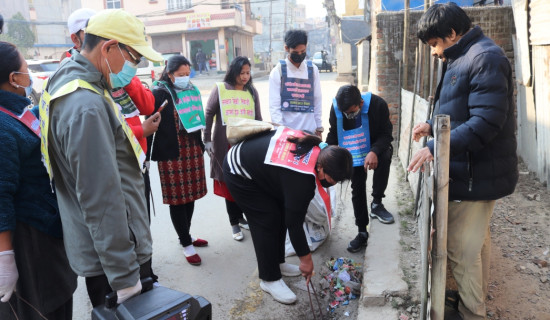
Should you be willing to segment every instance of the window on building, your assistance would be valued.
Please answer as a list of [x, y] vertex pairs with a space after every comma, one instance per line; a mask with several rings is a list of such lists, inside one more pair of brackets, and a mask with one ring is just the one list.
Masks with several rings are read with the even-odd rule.
[[233, 2], [234, 1], [226, 0], [221, 0], [221, 8], [224, 9], [229, 9], [234, 7]]
[[192, 0], [168, 0], [168, 10], [182, 10], [190, 8], [192, 5]]
[[105, 0], [106, 4], [106, 9], [120, 9], [122, 7], [121, 4], [122, 0]]

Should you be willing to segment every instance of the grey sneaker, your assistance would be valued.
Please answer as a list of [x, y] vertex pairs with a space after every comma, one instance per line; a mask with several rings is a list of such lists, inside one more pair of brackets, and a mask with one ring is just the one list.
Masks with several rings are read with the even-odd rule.
[[349, 252], [355, 253], [361, 250], [362, 248], [367, 246], [368, 236], [368, 232], [366, 237], [361, 234], [362, 233], [358, 233], [358, 235], [351, 241], [350, 242], [347, 248]]
[[371, 203], [371, 208], [370, 217], [375, 218], [376, 218], [381, 222], [385, 224], [389, 224], [394, 223], [394, 219], [391, 213], [387, 211], [382, 203], [378, 204]]

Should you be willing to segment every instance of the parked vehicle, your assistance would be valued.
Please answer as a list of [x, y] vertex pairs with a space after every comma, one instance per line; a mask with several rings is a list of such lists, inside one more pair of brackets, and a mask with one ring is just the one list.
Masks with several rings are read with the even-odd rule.
[[42, 92], [43, 85], [44, 81], [58, 69], [59, 65], [59, 60], [27, 60], [28, 68], [33, 81], [33, 89], [31, 94], [29, 97], [33, 105], [37, 105], [40, 99]]
[[143, 57], [141, 61], [137, 66], [138, 68], [136, 74], [141, 81], [141, 82], [146, 88], [150, 89], [154, 81], [159, 79], [161, 75], [164, 68], [164, 63], [155, 63], [148, 60]]
[[325, 51], [318, 51], [313, 55], [312, 60], [313, 64], [314, 64], [318, 67], [319, 71], [323, 71], [324, 70], [328, 72], [332, 72], [333, 70], [333, 65], [335, 64], [329, 53]]

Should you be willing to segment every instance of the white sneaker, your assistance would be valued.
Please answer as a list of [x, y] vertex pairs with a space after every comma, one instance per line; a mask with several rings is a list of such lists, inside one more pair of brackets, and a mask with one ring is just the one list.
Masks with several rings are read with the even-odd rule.
[[239, 226], [244, 229], [249, 230], [250, 230], [249, 224], [248, 223], [246, 219], [242, 218], [243, 219], [239, 219]]
[[261, 281], [260, 286], [262, 290], [272, 295], [273, 298], [277, 301], [284, 304], [292, 304], [296, 302], [296, 295], [291, 291], [283, 280], [281, 279], [275, 281]]
[[243, 231], [238, 232], [233, 234], [233, 239], [237, 241], [239, 241], [243, 240], [244, 236], [242, 232]]
[[291, 277], [296, 276], [300, 276], [302, 273], [297, 265], [286, 263], [281, 263], [280, 266], [281, 273], [283, 276], [287, 276]]

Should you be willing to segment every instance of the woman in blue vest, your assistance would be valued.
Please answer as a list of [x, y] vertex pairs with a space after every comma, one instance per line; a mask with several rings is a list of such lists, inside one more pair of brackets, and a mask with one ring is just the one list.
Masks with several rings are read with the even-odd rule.
[[[224, 182], [222, 164], [229, 147], [226, 132], [226, 120], [230, 117], [235, 117], [262, 120], [259, 97], [258, 93], [252, 83], [250, 62], [247, 57], [238, 56], [233, 60], [226, 74], [223, 82], [218, 82], [212, 90], [205, 110], [206, 122], [206, 127], [204, 131], [204, 143], [211, 160], [211, 176], [214, 180], [214, 194], [225, 198], [226, 206], [232, 228], [233, 239], [239, 241], [244, 238], [241, 227], [248, 229], [248, 222], [244, 219], [242, 209], [234, 202]], [[214, 130], [212, 135], [212, 126], [215, 118]]]
[[28, 108], [31, 103], [27, 97], [32, 89], [32, 81], [24, 58], [14, 45], [6, 42], [0, 42], [0, 132], [0, 201], [0, 319], [72, 319], [72, 295], [76, 288], [76, 276], [70, 268], [64, 247], [62, 236], [62, 227], [56, 197], [52, 190], [46, 169], [42, 163], [40, 149], [41, 145], [38, 112], [36, 106], [32, 111]]
[[[317, 187], [328, 187], [344, 180], [350, 179], [352, 172], [352, 156], [346, 149], [331, 145], [320, 150], [321, 138], [311, 135], [304, 135], [299, 131], [280, 126], [276, 131], [261, 134], [237, 144], [230, 149], [224, 161], [223, 170], [225, 182], [231, 194], [237, 203], [246, 213], [257, 258], [261, 289], [271, 294], [276, 301], [287, 304], [296, 302], [296, 296], [287, 286], [282, 279], [282, 275], [303, 275], [309, 283], [313, 272], [313, 264], [303, 225], [306, 213]], [[285, 263], [285, 242], [287, 229], [292, 244], [300, 261], [300, 267]]]
[[190, 69], [190, 62], [184, 56], [177, 55], [170, 57], [159, 81], [155, 83], [152, 91], [155, 98], [155, 113], [167, 101], [166, 107], [161, 112], [162, 120], [155, 135], [148, 139], [149, 150], [151, 154], [151, 160], [157, 161], [163, 197], [163, 203], [169, 205], [171, 219], [180, 241], [187, 261], [193, 265], [201, 265], [201, 259], [194, 247], [201, 247], [209, 245], [206, 240], [191, 237], [190, 232], [191, 221], [194, 210], [195, 201], [205, 196], [207, 192], [203, 155], [204, 149], [200, 129], [204, 128], [204, 114], [199, 90], [189, 81]]

